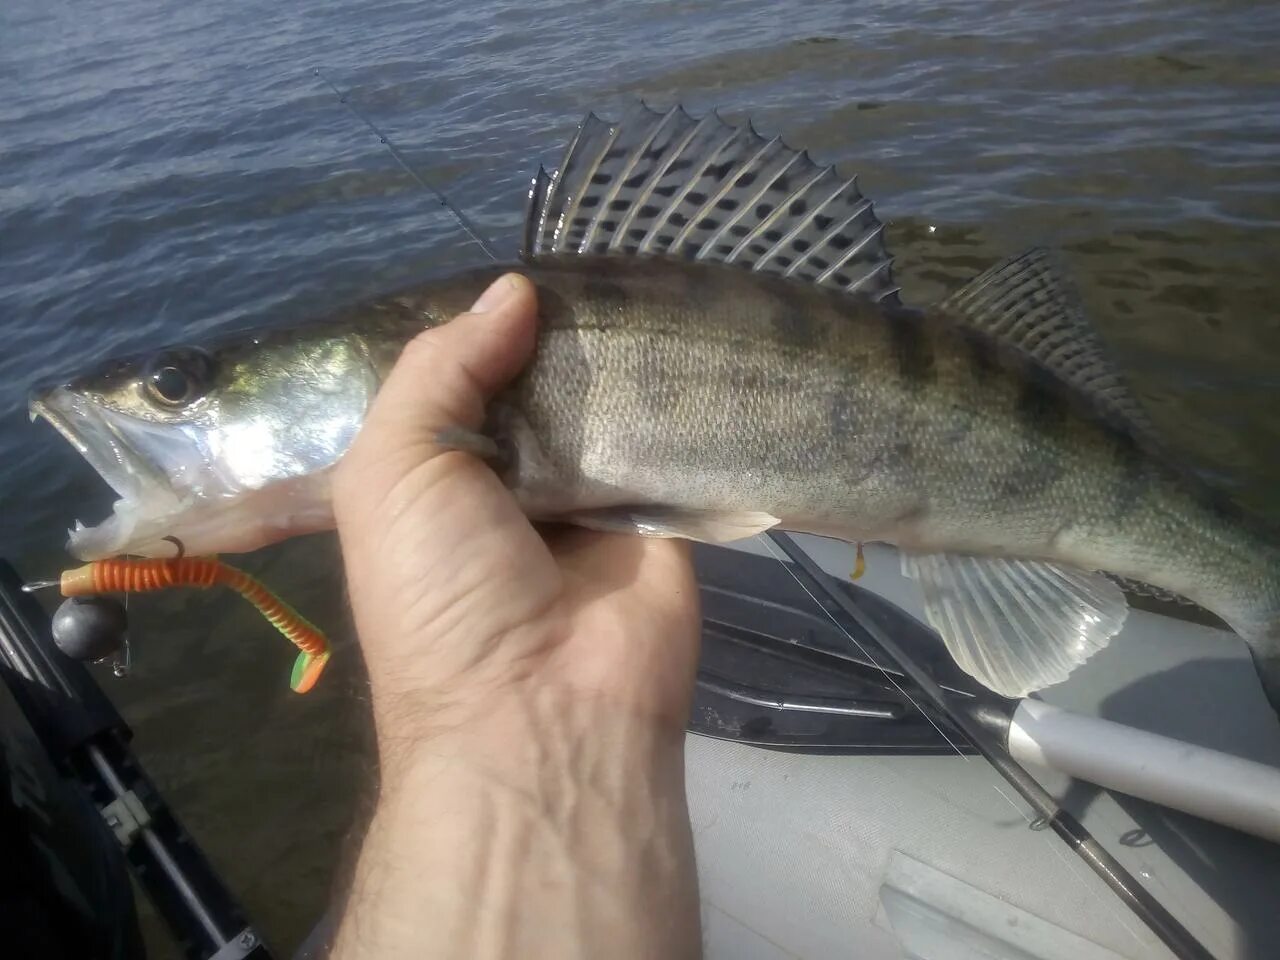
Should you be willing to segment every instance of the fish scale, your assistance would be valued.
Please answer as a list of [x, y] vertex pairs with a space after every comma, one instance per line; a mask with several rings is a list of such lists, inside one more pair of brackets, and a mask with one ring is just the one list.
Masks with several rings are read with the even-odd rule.
[[70, 548], [83, 558], [168, 551], [165, 536], [178, 536], [192, 553], [242, 551], [333, 524], [326, 473], [341, 457], [404, 345], [425, 326], [449, 322], [505, 269], [520, 269], [537, 284], [541, 325], [534, 360], [489, 409], [487, 437], [451, 428], [438, 441], [489, 456], [528, 514], [600, 529], [724, 542], [780, 528], [900, 546], [906, 574], [919, 583], [927, 618], [961, 666], [998, 693], [1018, 697], [1063, 679], [1122, 629], [1128, 605], [1110, 576], [1132, 579], [1187, 597], [1221, 616], [1248, 642], [1269, 698], [1280, 705], [1280, 552], [1275, 535], [1188, 474], [1161, 445], [1052, 257], [1035, 250], [997, 265], [938, 305], [908, 310], [899, 300], [881, 223], [856, 183], [772, 138], [677, 109], [660, 114], [641, 107], [614, 125], [589, 115], [554, 172], [540, 170], [530, 189], [523, 264], [473, 271], [401, 292], [311, 325], [126, 359], [34, 396], [32, 402], [122, 494], [111, 519], [72, 534]]

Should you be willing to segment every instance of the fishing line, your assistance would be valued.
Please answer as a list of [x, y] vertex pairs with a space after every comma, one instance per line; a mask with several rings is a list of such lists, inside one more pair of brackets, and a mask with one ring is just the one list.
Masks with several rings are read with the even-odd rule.
[[458, 208], [454, 207], [444, 194], [425, 180], [414, 170], [387, 136], [366, 114], [350, 101], [348, 94], [340, 90], [320, 68], [313, 68], [313, 74], [330, 88], [344, 106], [376, 135], [398, 164], [416, 183], [436, 197], [440, 205], [451, 214], [471, 240], [475, 242], [491, 260], [498, 261], [498, 256], [472, 223]]
[[924, 707], [914, 699], [894, 677], [838, 619], [830, 611], [795, 572], [790, 564], [775, 552], [772, 541], [776, 541], [775, 533], [757, 535], [773, 557], [802, 589], [810, 599], [828, 618], [832, 623], [862, 654], [871, 663], [879, 669], [892, 686], [918, 711], [956, 753], [967, 762], [971, 759], [952, 741]]

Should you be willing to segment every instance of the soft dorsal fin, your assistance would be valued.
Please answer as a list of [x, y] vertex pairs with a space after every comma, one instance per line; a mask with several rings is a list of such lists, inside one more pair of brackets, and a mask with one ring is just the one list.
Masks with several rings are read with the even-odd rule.
[[1149, 440], [1154, 432], [1144, 409], [1133, 395], [1108, 353], [1104, 342], [1087, 319], [1073, 286], [1051, 252], [1035, 247], [984, 272], [940, 304], [941, 310], [974, 328], [1022, 350], [1090, 397], [1105, 414]]
[[737, 264], [748, 269], [794, 278], [896, 304], [891, 259], [882, 240], [883, 226], [853, 180], [840, 177], [832, 167], [821, 167], [777, 138], [763, 139], [751, 126], [731, 127], [713, 113], [696, 120], [678, 106], [660, 114], [641, 104], [615, 125], [589, 114], [580, 125], [555, 173], [540, 169], [530, 190], [522, 255], [528, 258], [554, 253], [664, 255]]

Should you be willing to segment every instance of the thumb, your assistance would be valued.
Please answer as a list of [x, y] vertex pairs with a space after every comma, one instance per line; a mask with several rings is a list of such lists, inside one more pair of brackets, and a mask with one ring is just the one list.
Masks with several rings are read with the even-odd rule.
[[532, 355], [536, 334], [536, 291], [534, 285], [520, 274], [509, 273], [496, 280], [482, 293], [470, 311], [418, 335], [406, 347], [370, 409], [363, 432], [374, 437], [396, 438], [398, 446], [423, 443], [433, 445], [439, 430], [450, 427], [477, 429], [483, 422], [486, 400], [518, 374]]

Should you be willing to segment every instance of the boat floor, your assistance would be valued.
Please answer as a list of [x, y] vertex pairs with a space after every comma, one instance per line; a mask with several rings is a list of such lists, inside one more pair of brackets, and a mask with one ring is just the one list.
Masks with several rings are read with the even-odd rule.
[[[1032, 813], [987, 763], [977, 756], [815, 756], [769, 750], [740, 743], [690, 735], [687, 766], [690, 806], [699, 866], [707, 956], [713, 960], [960, 958], [1167, 958], [1170, 952], [1051, 831], [1031, 829]], [[1120, 636], [1065, 681], [1039, 695], [1051, 703], [1280, 767], [1280, 726], [1261, 693], [1247, 651], [1235, 635], [1210, 627], [1135, 609]], [[1280, 845], [1045, 771], [1032, 770], [1044, 785], [1220, 960], [1274, 958], [1280, 941]], [[895, 551], [874, 545], [867, 550], [865, 586], [921, 618], [913, 584], [901, 577]], [[846, 544], [803, 536], [804, 548], [834, 577], [852, 570], [853, 552]], [[735, 549], [770, 555], [762, 540]]]

